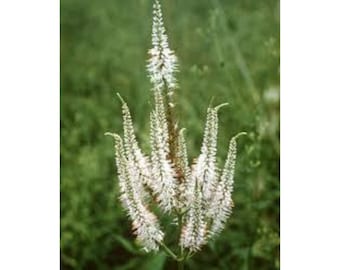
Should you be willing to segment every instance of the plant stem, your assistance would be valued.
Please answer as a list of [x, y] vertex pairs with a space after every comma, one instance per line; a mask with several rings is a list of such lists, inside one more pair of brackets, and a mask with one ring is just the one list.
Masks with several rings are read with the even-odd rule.
[[174, 260], [178, 261], [178, 257], [163, 243], [161, 242], [160, 244], [166, 253], [171, 256]]
[[169, 95], [169, 91], [166, 83], [164, 80], [165, 88], [164, 94], [166, 112], [169, 132], [169, 140], [170, 154], [170, 158], [175, 165], [177, 164], [176, 156], [177, 146], [177, 139], [178, 135], [177, 133], [175, 113], [174, 103], [173, 96]]
[[184, 270], [184, 262], [185, 261], [182, 260], [178, 261], [178, 270]]
[[[180, 245], [178, 265], [178, 269], [181, 270], [185, 269], [184, 268], [184, 264], [185, 258], [183, 255], [183, 249], [182, 245]], [[183, 217], [183, 214], [178, 214], [179, 235], [178, 236], [178, 243], [180, 243], [181, 231], [183, 220], [182, 221]]]

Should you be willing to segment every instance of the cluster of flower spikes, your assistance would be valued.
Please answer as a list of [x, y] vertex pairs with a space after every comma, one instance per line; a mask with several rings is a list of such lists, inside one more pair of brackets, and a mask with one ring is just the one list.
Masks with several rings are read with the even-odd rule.
[[150, 57], [147, 68], [152, 86], [155, 107], [151, 113], [150, 118], [151, 128], [150, 132], [151, 154], [148, 156], [143, 153], [137, 142], [129, 109], [125, 101], [118, 95], [122, 103], [123, 125], [123, 138], [116, 134], [106, 133], [114, 137], [115, 142], [116, 162], [118, 173], [121, 202], [133, 224], [133, 229], [138, 241], [146, 251], [156, 251], [164, 240], [164, 235], [157, 217], [148, 207], [149, 196], [153, 197], [164, 214], [179, 214], [183, 219], [179, 244], [183, 248], [195, 253], [212, 237], [221, 232], [232, 210], [233, 204], [232, 200], [233, 182], [237, 149], [236, 138], [244, 133], [239, 133], [231, 139], [225, 164], [222, 170], [218, 169], [216, 163], [217, 136], [218, 132], [218, 110], [227, 103], [208, 109], [207, 117], [200, 154], [195, 163], [189, 166], [184, 133], [184, 129], [178, 130], [176, 125], [174, 125], [171, 111], [174, 107], [172, 97], [177, 85], [175, 75], [178, 70], [177, 65], [177, 59], [173, 51], [169, 49], [168, 40], [164, 26], [160, 4], [156, 0], [153, 7], [152, 47], [149, 51]]

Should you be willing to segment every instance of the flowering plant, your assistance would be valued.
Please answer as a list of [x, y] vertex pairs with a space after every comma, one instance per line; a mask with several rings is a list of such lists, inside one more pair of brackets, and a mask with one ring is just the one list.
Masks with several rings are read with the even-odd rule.
[[[233, 203], [232, 198], [234, 173], [237, 148], [236, 138], [246, 133], [242, 131], [230, 140], [227, 158], [223, 168], [219, 170], [216, 160], [218, 125], [218, 110], [227, 104], [226, 102], [215, 107], [208, 107], [206, 124], [200, 154], [193, 164], [189, 166], [184, 129], [179, 129], [175, 116], [174, 91], [178, 88], [175, 74], [178, 70], [177, 59], [173, 51], [169, 48], [168, 41], [163, 21], [160, 3], [156, 0], [153, 7], [152, 47], [149, 51], [150, 57], [147, 68], [152, 86], [152, 91], [154, 98], [154, 107], [150, 116], [151, 129], [150, 134], [151, 154], [147, 155], [142, 152], [135, 137], [132, 120], [128, 105], [118, 93], [122, 106], [124, 137], [111, 133], [106, 133], [115, 139], [116, 163], [119, 177], [120, 197], [123, 206], [132, 222], [132, 226], [138, 241], [145, 251], [156, 251], [161, 247], [174, 259], [181, 263], [198, 251], [212, 238], [222, 231], [226, 222], [232, 211]], [[163, 214], [172, 216], [180, 230], [178, 242], [179, 251], [176, 255], [165, 243], [165, 234], [157, 216], [147, 207], [155, 201]]]

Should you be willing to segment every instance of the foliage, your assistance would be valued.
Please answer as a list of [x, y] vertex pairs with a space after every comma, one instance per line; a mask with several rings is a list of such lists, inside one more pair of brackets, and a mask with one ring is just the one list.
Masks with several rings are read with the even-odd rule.
[[[219, 141], [226, 146], [230, 137], [241, 130], [246, 130], [250, 136], [240, 141], [239, 156], [236, 168], [234, 192], [234, 212], [221, 236], [204, 248], [200, 255], [191, 259], [187, 264], [187, 269], [279, 269], [279, 30], [279, 3], [271, 0], [185, 1], [164, 1], [162, 5], [171, 44], [175, 49], [180, 61], [181, 71], [178, 75], [179, 91], [178, 108], [182, 124], [187, 127], [189, 160], [199, 153], [204, 123], [202, 119], [212, 95], [215, 103], [226, 102], [230, 104], [220, 116]], [[113, 163], [112, 141], [103, 135], [106, 130], [121, 130], [120, 103], [113, 93], [118, 91], [134, 106], [130, 108], [134, 119], [137, 137], [142, 149], [149, 151], [147, 144], [149, 133], [148, 118], [151, 98], [150, 87], [144, 69], [150, 34], [152, 0], [117, 1], [61, 0], [61, 261], [64, 269], [173, 269], [174, 265], [163, 254], [146, 256], [133, 241], [129, 224], [118, 201], [118, 188], [115, 167]], [[219, 149], [217, 154], [220, 167], [225, 156], [226, 149]]]

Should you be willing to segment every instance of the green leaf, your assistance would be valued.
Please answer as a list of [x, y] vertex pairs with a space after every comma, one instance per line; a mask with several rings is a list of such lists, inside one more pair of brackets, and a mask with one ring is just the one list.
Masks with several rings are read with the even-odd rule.
[[113, 235], [113, 238], [118, 242], [119, 242], [124, 249], [133, 254], [139, 255], [144, 254], [144, 253], [138, 250], [134, 245], [134, 244], [127, 240], [123, 237], [119, 235]]
[[138, 269], [138, 265], [140, 264], [142, 259], [140, 258], [133, 258], [135, 259], [131, 259], [124, 265], [114, 268], [116, 270], [129, 270]]
[[145, 263], [144, 263], [140, 269], [143, 270], [162, 270], [166, 260], [166, 256], [165, 253], [161, 252], [161, 253], [156, 254], [153, 256], [148, 258]]

